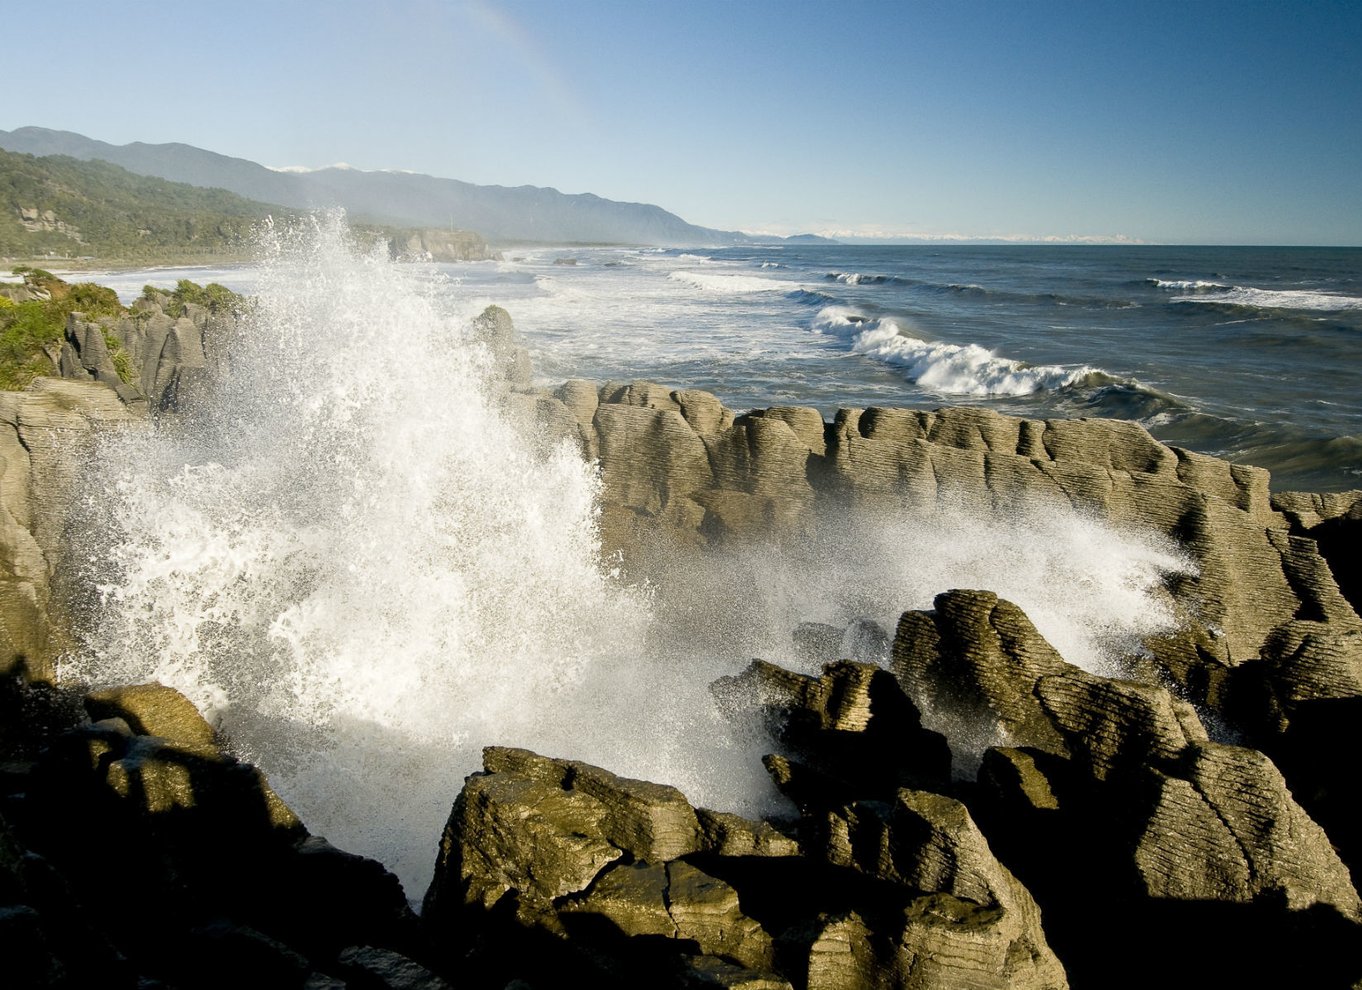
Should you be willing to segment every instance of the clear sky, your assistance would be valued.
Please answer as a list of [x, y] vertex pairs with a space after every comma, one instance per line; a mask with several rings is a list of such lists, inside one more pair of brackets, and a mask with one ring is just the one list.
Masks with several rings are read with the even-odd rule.
[[694, 224], [751, 231], [970, 237], [1116, 237], [1174, 243], [1362, 244], [1362, 1], [1261, 0], [854, 2], [671, 0], [289, 0], [176, 3], [44, 0], [22, 24], [8, 17], [0, 129], [34, 125], [69, 130], [114, 143], [179, 141], [266, 164], [406, 169], [482, 183], [541, 185], [664, 206]]

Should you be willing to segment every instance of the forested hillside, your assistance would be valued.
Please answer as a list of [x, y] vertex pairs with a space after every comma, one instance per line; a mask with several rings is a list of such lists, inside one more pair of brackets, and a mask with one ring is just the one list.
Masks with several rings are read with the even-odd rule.
[[252, 226], [278, 208], [248, 200], [220, 189], [207, 189], [134, 174], [109, 163], [56, 156], [40, 158], [0, 151], [0, 257], [13, 260], [47, 258], [131, 261], [182, 261], [243, 257], [249, 253]]

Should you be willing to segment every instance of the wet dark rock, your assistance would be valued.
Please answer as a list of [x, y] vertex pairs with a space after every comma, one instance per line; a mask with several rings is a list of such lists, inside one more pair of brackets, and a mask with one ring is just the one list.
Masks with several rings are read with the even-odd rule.
[[718, 680], [711, 689], [730, 718], [759, 718], [780, 751], [767, 759], [767, 766], [781, 788], [807, 816], [856, 797], [890, 797], [902, 787], [942, 788], [949, 785], [951, 756], [943, 736], [922, 727], [919, 712], [888, 670], [847, 660], [828, 664], [820, 678], [796, 673], [758, 659], [740, 675]]
[[[486, 982], [587, 980], [604, 985], [775, 987], [1066, 987], [1062, 969], [1045, 943], [1034, 901], [991, 855], [964, 807], [948, 798], [903, 789], [887, 791], [889, 802], [862, 801], [839, 817], [846, 842], [804, 851], [766, 824], [691, 808], [670, 788], [620, 778], [588, 765], [495, 748], [485, 750], [484, 771], [469, 778], [446, 827], [423, 919], [436, 943], [454, 946]], [[834, 732], [872, 723], [870, 672], [840, 686], [843, 699], [823, 699], [820, 710]], [[815, 695], [840, 682], [804, 678], [805, 693]], [[872, 852], [875, 842], [894, 852], [888, 861]]]
[[351, 990], [450, 990], [451, 984], [417, 962], [395, 951], [369, 946], [352, 946], [342, 951], [338, 958], [338, 970], [346, 976], [346, 986]]

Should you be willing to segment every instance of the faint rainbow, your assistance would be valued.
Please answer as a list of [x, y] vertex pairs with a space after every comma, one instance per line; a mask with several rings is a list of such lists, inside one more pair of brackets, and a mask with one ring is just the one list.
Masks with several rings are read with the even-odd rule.
[[541, 84], [548, 99], [560, 113], [579, 122], [586, 122], [588, 115], [579, 97], [553, 60], [543, 49], [531, 32], [510, 14], [485, 0], [468, 0], [464, 10], [478, 26], [507, 48], [517, 61]]

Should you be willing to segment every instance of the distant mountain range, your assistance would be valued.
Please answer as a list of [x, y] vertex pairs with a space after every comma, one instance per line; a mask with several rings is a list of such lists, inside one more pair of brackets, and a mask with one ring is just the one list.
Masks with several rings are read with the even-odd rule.
[[[332, 167], [311, 171], [282, 171], [179, 143], [114, 145], [70, 132], [23, 126], [13, 131], [0, 131], [0, 149], [38, 156], [62, 155], [77, 159], [107, 161], [134, 173], [201, 187], [223, 189], [249, 199], [296, 209], [342, 207], [358, 221], [429, 228], [454, 226], [476, 231], [495, 243], [619, 243], [678, 246], [783, 242], [788, 239], [752, 236], [696, 226], [655, 205], [613, 201], [591, 194], [565, 194], [551, 188], [487, 186], [413, 173]], [[802, 235], [789, 241], [807, 243], [825, 239]]]
[[[269, 216], [284, 220], [302, 211], [244, 198], [220, 188], [205, 188], [137, 174], [104, 160], [81, 160], [65, 155], [32, 156], [0, 149], [0, 258], [7, 262], [131, 264], [204, 264], [241, 262], [251, 257], [259, 223]], [[443, 261], [481, 260], [498, 256], [479, 235], [471, 231], [353, 222], [350, 230], [361, 240], [386, 239], [395, 258]]]

